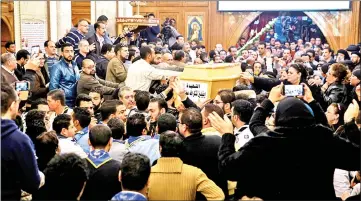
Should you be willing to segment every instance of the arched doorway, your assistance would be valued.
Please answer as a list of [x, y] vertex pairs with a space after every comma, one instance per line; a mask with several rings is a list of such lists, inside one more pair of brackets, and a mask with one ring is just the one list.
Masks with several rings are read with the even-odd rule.
[[[327, 43], [329, 44], [332, 49], [338, 49], [340, 48], [338, 43], [337, 42], [337, 36], [332, 35], [332, 31], [328, 29], [331, 27], [327, 25], [329, 20], [327, 16], [327, 12], [304, 12], [317, 26], [320, 30], [323, 35], [327, 36], [326, 39]], [[233, 32], [230, 37], [230, 39], [227, 44], [231, 45], [235, 45], [237, 42], [240, 36], [239, 34], [244, 32], [250, 24], [254, 22], [263, 12], [249, 12], [246, 17]]]
[[[320, 38], [324, 44], [326, 40], [320, 29], [311, 18], [307, 16], [304, 12], [279, 12], [275, 11], [273, 12], [263, 12], [244, 30], [240, 37], [247, 39], [247, 40], [253, 37], [265, 27], [268, 22], [277, 17], [276, 23], [274, 25], [273, 29], [275, 33], [275, 39], [279, 39], [282, 43], [287, 42], [296, 41], [301, 38], [304, 41], [308, 41], [312, 38]], [[265, 33], [260, 38], [261, 41], [268, 40]]]
[[1, 33], [2, 31], [1, 38], [1, 51], [3, 54], [6, 50], [5, 49], [5, 45], [7, 41], [13, 41], [12, 33], [11, 32], [9, 26], [3, 18], [2, 16], [1, 21]]

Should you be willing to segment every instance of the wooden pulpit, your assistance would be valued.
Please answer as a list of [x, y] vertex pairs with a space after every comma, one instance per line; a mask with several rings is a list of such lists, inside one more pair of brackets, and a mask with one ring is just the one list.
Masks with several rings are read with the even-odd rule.
[[124, 35], [129, 32], [133, 32], [135, 37], [141, 30], [148, 28], [146, 27], [150, 26], [157, 26], [160, 24], [160, 20], [156, 18], [151, 19], [145, 18], [140, 17], [142, 16], [135, 16], [133, 17], [120, 17], [116, 18], [117, 30], [117, 35]]
[[220, 89], [231, 89], [234, 87], [237, 80], [240, 76], [241, 70], [239, 63], [223, 63], [221, 64], [211, 64], [193, 65], [189, 65], [185, 67], [183, 72], [180, 76], [180, 80], [183, 82], [187, 94], [190, 99], [197, 104], [202, 102], [210, 98], [215, 98], [217, 94]]

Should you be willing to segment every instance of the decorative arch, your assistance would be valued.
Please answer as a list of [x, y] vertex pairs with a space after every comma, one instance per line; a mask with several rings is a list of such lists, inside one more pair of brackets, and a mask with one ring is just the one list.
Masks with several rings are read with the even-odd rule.
[[[336, 37], [338, 37], [334, 35], [334, 32], [331, 28], [327, 27], [327, 24], [330, 23], [329, 20], [331, 14], [328, 15], [323, 12], [304, 12], [308, 17], [312, 19], [314, 23], [318, 26], [325, 37], [328, 43], [331, 47], [333, 49], [339, 49], [339, 45], [338, 45]], [[227, 41], [229, 46], [237, 43], [239, 37], [245, 30], [257, 17], [263, 13], [264, 12], [250, 12], [246, 14], [248, 16], [244, 18], [244, 19], [234, 31], [230, 37], [230, 41]]]
[[9, 19], [5, 16], [1, 16], [1, 21], [3, 21], [7, 27], [8, 30], [10, 35], [11, 41], [14, 41], [14, 30], [12, 24]]

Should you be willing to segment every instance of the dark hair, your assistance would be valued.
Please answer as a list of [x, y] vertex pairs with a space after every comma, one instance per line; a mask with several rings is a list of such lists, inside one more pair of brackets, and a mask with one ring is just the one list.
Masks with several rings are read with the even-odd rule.
[[61, 132], [63, 128], [68, 129], [71, 123], [71, 116], [67, 114], [61, 114], [57, 116], [56, 116], [53, 122], [52, 127], [54, 131], [55, 131], [57, 135], [61, 135]]
[[114, 51], [116, 55], [118, 55], [118, 51], [119, 51], [123, 48], [128, 47], [126, 46], [121, 43], [116, 45], [115, 46]]
[[136, 50], [132, 49], [127, 50], [129, 51], [129, 52], [128, 60], [132, 60], [130, 59], [135, 56]]
[[301, 53], [301, 57], [305, 56], [309, 57], [310, 60], [311, 58], [311, 56], [306, 53], [303, 53], [302, 55]]
[[113, 47], [113, 45], [109, 44], [104, 44], [101, 49], [101, 55], [105, 55], [106, 53], [111, 51]]
[[34, 143], [35, 141], [37, 136], [38, 136], [42, 133], [47, 131], [44, 120], [46, 114], [44, 111], [36, 110], [30, 110], [26, 115], [25, 119], [26, 125], [26, 132], [25, 132], [30, 138]]
[[215, 56], [217, 55], [215, 50], [210, 50], [209, 53], [209, 58], [214, 60]]
[[128, 152], [124, 157], [122, 162], [120, 166], [121, 176], [121, 181], [123, 188], [123, 190], [128, 190], [139, 191], [144, 188], [148, 181], [150, 174], [151, 170], [150, 161], [148, 157], [142, 154], [138, 153], [134, 153]]
[[30, 53], [26, 50], [24, 49], [19, 50], [16, 54], [16, 60], [19, 60], [23, 58], [26, 59], [27, 59], [29, 55], [30, 58]]
[[150, 103], [154, 103], [157, 102], [158, 104], [159, 111], [160, 110], [164, 108], [165, 109], [165, 113], [168, 109], [168, 105], [166, 101], [164, 100], [166, 99], [160, 98], [152, 98], [150, 101]]
[[308, 73], [305, 66], [303, 64], [299, 64], [295, 63], [297, 64], [291, 64], [289, 68], [291, 68], [291, 67], [295, 69], [298, 73], [301, 73], [301, 82], [305, 81], [307, 79], [308, 75]]
[[92, 102], [92, 100], [90, 96], [86, 94], [79, 94], [76, 98], [75, 105], [76, 107], [80, 107], [80, 105], [81, 101], [90, 102]]
[[231, 46], [228, 48], [228, 52], [232, 52], [231, 51], [232, 48], [236, 48], [237, 50], [236, 46]]
[[49, 42], [53, 42], [50, 40], [48, 40], [44, 42], [44, 47], [48, 47], [49, 43]]
[[184, 38], [183, 35], [178, 35], [176, 38], [177, 41], [180, 37]]
[[97, 28], [100, 28], [100, 25], [105, 23], [99, 21], [95, 23], [94, 26], [94, 28], [95, 32]]
[[5, 48], [8, 49], [6, 48], [10, 48], [10, 46], [14, 44], [15, 46], [15, 42], [13, 41], [7, 41], [5, 44]]
[[232, 63], [233, 62], [233, 58], [232, 55], [228, 55], [227, 57], [226, 55], [224, 62], [227, 63]]
[[55, 89], [53, 90], [49, 92], [48, 92], [47, 96], [49, 96], [54, 100], [59, 100], [62, 106], [65, 106], [65, 94], [63, 90], [61, 89]]
[[103, 91], [102, 87], [94, 87], [92, 88], [91, 88], [89, 93], [96, 93], [100, 94], [101, 100], [103, 97]]
[[164, 113], [158, 117], [157, 123], [158, 129], [158, 133], [162, 133], [169, 130], [170, 131], [176, 131], [177, 126], [176, 117], [173, 115], [168, 113]]
[[322, 50], [326, 50], [327, 49], [331, 54], [332, 56], [334, 53], [334, 51], [330, 48], [332, 47], [327, 47]]
[[48, 131], [50, 132], [45, 132], [38, 136], [36, 138], [35, 142], [34, 142], [36, 154], [38, 158], [37, 160], [39, 169], [41, 171], [43, 171], [48, 163], [55, 155], [59, 145], [59, 141], [55, 132], [56, 131]]
[[179, 61], [183, 60], [181, 59], [185, 57], [185, 54], [183, 50], [177, 50], [174, 55], [174, 60]]
[[201, 52], [200, 56], [199, 57], [202, 61], [203, 62], [205, 63], [208, 62], [206, 59], [208, 55], [207, 54], [206, 52]]
[[344, 65], [340, 63], [335, 63], [330, 66], [330, 67], [334, 72], [333, 76], [335, 76], [336, 77], [339, 82], [340, 80], [340, 82], [344, 80], [347, 74], [347, 67]]
[[[45, 185], [41, 188], [40, 192], [44, 192], [45, 194], [42, 200], [49, 200], [53, 199], [66, 200], [76, 200], [84, 186], [84, 184], [88, 178], [88, 170], [86, 161], [77, 155], [73, 153], [67, 153], [69, 154], [56, 155], [48, 164], [44, 171], [45, 179]], [[62, 190], [59, 192], [59, 186], [62, 186]], [[37, 201], [37, 198], [33, 199]]]
[[108, 126], [99, 124], [101, 125], [96, 125], [91, 128], [89, 132], [89, 140], [93, 148], [105, 148], [109, 142], [112, 136], [112, 132], [110, 128]]
[[148, 13], [148, 18], [151, 16], [155, 17], [156, 16], [152, 13], [150, 13], [149, 15]]
[[219, 116], [223, 118], [224, 114], [224, 111], [219, 106], [214, 104], [209, 103], [204, 106], [205, 115], [207, 118], [209, 114], [213, 112], [216, 112]]
[[2, 82], [1, 85], [1, 114], [5, 114], [8, 110], [13, 102], [16, 101], [17, 96], [15, 91], [8, 83]]
[[121, 101], [117, 100], [106, 100], [102, 105], [99, 110], [103, 121], [108, 119], [109, 118], [111, 114], [115, 114], [116, 112], [116, 106], [124, 104]]
[[144, 46], [140, 48], [140, 56], [142, 59], [146, 59], [149, 54], [152, 54], [152, 48], [148, 46]]
[[160, 135], [159, 144], [162, 149], [161, 150], [161, 156], [164, 157], [179, 157], [182, 148], [183, 142], [183, 141], [180, 135], [177, 133], [173, 131], [167, 131], [165, 132], [164, 132]]
[[162, 50], [164, 50], [160, 47], [156, 47], [154, 48], [155, 54], [162, 54]]
[[180, 123], [184, 124], [187, 126], [190, 133], [196, 133], [201, 131], [202, 129], [203, 124], [202, 121], [202, 116], [200, 111], [194, 108], [189, 108], [185, 110], [181, 116], [181, 121]]
[[257, 95], [256, 96], [256, 103], [262, 104], [261, 103], [266, 99], [267, 99], [268, 96], [265, 94], [259, 94]]
[[31, 106], [30, 110], [31, 109], [38, 109], [38, 106], [41, 105], [48, 105], [47, 100], [46, 100], [43, 98], [39, 98], [39, 99], [34, 100], [36, 101], [32, 101]]
[[107, 124], [109, 128], [110, 128], [112, 132], [112, 136], [114, 139], [118, 139], [118, 140], [122, 139], [123, 136], [125, 132], [125, 129], [124, 124], [122, 120], [118, 118], [111, 118], [108, 122]]
[[73, 45], [69, 43], [66, 43], [62, 45], [61, 48], [62, 53], [64, 49], [66, 47], [73, 47]]
[[136, 105], [139, 111], [145, 111], [148, 107], [150, 100], [150, 93], [147, 91], [139, 91], [139, 92], [135, 94], [135, 97]]
[[249, 90], [249, 88], [244, 84], [241, 84], [234, 86], [232, 90], [233, 92], [245, 90]]
[[73, 118], [74, 120], [78, 120], [81, 127], [83, 128], [88, 127], [91, 121], [91, 116], [90, 112], [86, 109], [84, 108], [76, 107], [74, 108], [73, 109]]
[[221, 90], [217, 93], [220, 97], [222, 101], [224, 104], [231, 103], [235, 100], [235, 95], [233, 91], [229, 89], [224, 89], [222, 90]]
[[102, 15], [98, 17], [97, 22], [101, 22], [108, 21], [108, 18], [104, 15]]
[[142, 56], [138, 56], [134, 58], [132, 62], [133, 63], [134, 63], [142, 58], [140, 57]]
[[245, 123], [246, 124], [248, 124], [253, 114], [253, 107], [251, 103], [249, 101], [245, 100], [237, 100], [232, 103], [233, 111], [233, 115], [237, 115], [241, 121]]
[[321, 65], [321, 69], [324, 74], [328, 74], [327, 73], [329, 69], [330, 65], [329, 63], [325, 63]]
[[266, 43], [262, 41], [260, 42], [259, 42], [258, 46], [263, 45], [265, 47], [266, 47]]
[[306, 54], [309, 53], [313, 54], [312, 55], [312, 57], [315, 57], [316, 55], [314, 50], [312, 49], [308, 49], [306, 52]]
[[127, 135], [130, 136], [141, 136], [144, 129], [146, 129], [147, 124], [146, 121], [144, 114], [140, 113], [135, 113], [127, 118], [126, 127], [127, 131]]

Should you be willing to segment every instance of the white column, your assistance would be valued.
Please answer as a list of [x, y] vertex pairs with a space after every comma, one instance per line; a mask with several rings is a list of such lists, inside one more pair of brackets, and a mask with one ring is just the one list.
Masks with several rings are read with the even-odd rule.
[[97, 8], [96, 1], [91, 1], [91, 9], [90, 7], [91, 13], [91, 17], [90, 21], [91, 19], [91, 24], [94, 24], [96, 22], [98, 15], [96, 10]]
[[[116, 10], [116, 6], [117, 2], [115, 1], [105, 1], [107, 2], [103, 1], [92, 1], [92, 3], [94, 2], [94, 13], [95, 11], [94, 22], [95, 22], [99, 16], [104, 15], [108, 18], [107, 31], [111, 37], [116, 35], [116, 15], [117, 11]], [[90, 5], [92, 6], [91, 10], [93, 11], [93, 4]], [[93, 14], [92, 17], [93, 19]]]
[[55, 1], [49, 1], [50, 5], [50, 36], [50, 40], [54, 41], [55, 43], [58, 39], [59, 41], [58, 34], [58, 25], [57, 20], [58, 22], [57, 7], [57, 2]]
[[133, 16], [132, 10], [132, 6], [130, 5], [130, 1], [118, 1], [118, 10], [119, 16], [117, 17], [129, 17]]
[[22, 49], [21, 32], [21, 28], [20, 11], [20, 1], [14, 1], [14, 33], [15, 37], [16, 51], [20, 51], [18, 50]]
[[[71, 1], [56, 1], [56, 5], [57, 7], [56, 11], [52, 10], [50, 11], [53, 12], [57, 12], [57, 25], [56, 23], [57, 31], [57, 38], [55, 41], [59, 40], [59, 39], [65, 35], [66, 31], [66, 30], [70, 30], [72, 27], [72, 22], [71, 5]], [[54, 26], [56, 25], [52, 25], [52, 29]]]

